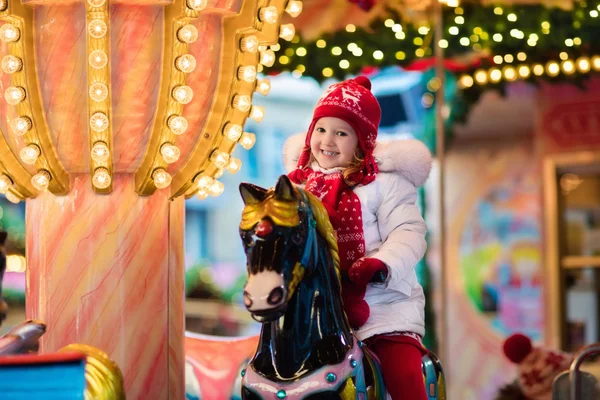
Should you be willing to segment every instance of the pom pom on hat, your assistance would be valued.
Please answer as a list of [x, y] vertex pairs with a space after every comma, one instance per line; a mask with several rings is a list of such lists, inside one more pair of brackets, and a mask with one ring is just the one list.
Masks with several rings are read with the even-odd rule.
[[371, 82], [367, 77], [363, 76], [359, 76], [355, 78], [354, 81], [361, 86], [369, 90], [371, 90], [372, 86]]
[[504, 353], [509, 360], [516, 364], [520, 364], [531, 352], [533, 348], [531, 340], [527, 336], [520, 334], [514, 334], [505, 340], [503, 347]]

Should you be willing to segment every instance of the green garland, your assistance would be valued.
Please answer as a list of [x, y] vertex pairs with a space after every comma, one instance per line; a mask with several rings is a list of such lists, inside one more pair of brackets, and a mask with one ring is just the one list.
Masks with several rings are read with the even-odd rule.
[[[541, 6], [485, 6], [466, 4], [456, 8], [443, 7], [445, 57], [450, 59], [463, 56], [469, 57], [475, 55], [482, 57], [482, 68], [489, 68], [496, 65], [492, 58], [496, 54], [503, 57], [498, 66], [539, 63], [543, 64], [566, 56], [573, 61], [581, 56], [600, 55], [600, 0], [575, 3], [571, 11]], [[402, 22], [401, 17], [390, 11], [392, 18], [374, 20], [368, 29], [349, 27], [345, 30], [324, 36], [317, 41], [307, 42], [296, 36], [292, 42], [283, 42], [276, 54], [275, 64], [266, 70], [267, 74], [291, 70], [296, 76], [310, 76], [320, 82], [330, 77], [341, 79], [348, 75], [358, 74], [366, 67], [383, 67], [391, 65], [407, 66], [418, 60], [432, 55], [434, 46], [433, 27]], [[546, 80], [575, 79], [572, 75], [561, 74], [555, 77], [545, 76], [529, 78]]]

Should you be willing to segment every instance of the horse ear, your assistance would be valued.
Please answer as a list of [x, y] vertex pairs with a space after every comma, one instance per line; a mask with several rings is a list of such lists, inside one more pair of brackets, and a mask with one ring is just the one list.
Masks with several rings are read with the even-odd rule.
[[287, 176], [288, 175], [281, 175], [276, 185], [275, 192], [275, 198], [279, 200], [290, 201], [296, 201], [296, 195], [293, 184]]
[[0, 232], [0, 245], [4, 245], [7, 238], [7, 232]]
[[245, 205], [257, 204], [263, 201], [266, 197], [267, 190], [258, 186], [248, 183], [241, 183], [239, 187], [240, 193], [242, 198]]

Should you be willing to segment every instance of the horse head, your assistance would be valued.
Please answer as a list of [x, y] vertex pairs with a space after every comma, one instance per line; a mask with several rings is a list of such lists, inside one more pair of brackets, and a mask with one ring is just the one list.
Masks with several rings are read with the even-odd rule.
[[315, 228], [316, 223], [311, 209], [309, 196], [295, 187], [286, 176], [281, 176], [274, 188], [266, 189], [247, 183], [240, 184], [240, 192], [245, 205], [240, 226], [240, 233], [247, 258], [248, 281], [244, 289], [244, 304], [255, 320], [259, 322], [274, 321], [282, 316], [300, 281], [315, 267], [314, 254], [310, 254], [316, 245]]

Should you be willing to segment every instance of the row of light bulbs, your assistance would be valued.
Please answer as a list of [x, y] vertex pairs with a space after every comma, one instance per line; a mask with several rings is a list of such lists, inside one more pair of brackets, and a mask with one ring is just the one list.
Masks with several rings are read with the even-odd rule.
[[593, 56], [591, 59], [587, 57], [581, 57], [574, 61], [567, 58], [561, 61], [551, 61], [545, 64], [522, 65], [512, 66], [508, 65], [500, 69], [496, 67], [487, 70], [481, 69], [477, 70], [471, 75], [466, 73], [460, 77], [458, 82], [460, 88], [464, 89], [469, 88], [475, 85], [485, 85], [489, 83], [497, 83], [503, 80], [510, 82], [520, 79], [527, 79], [532, 75], [539, 76], [546, 75], [552, 77], [558, 76], [561, 72], [567, 75], [571, 75], [577, 72], [584, 74], [590, 72], [591, 70], [600, 71], [600, 56]]
[[[216, 149], [210, 154], [210, 160], [216, 167], [216, 173], [213, 177], [203, 173], [198, 174], [193, 181], [197, 189], [197, 197], [202, 200], [206, 199], [209, 195], [216, 197], [224, 192], [224, 184], [218, 180], [226, 170], [233, 174], [240, 170], [242, 163], [240, 159], [233, 157], [227, 152]], [[266, 46], [260, 46], [258, 36], [250, 34], [241, 39], [240, 48], [241, 52], [259, 53], [259, 62], [262, 66], [271, 67], [275, 61], [275, 52]], [[264, 96], [268, 95], [271, 88], [270, 80], [266, 78], [257, 79], [257, 67], [253, 65], [241, 65], [237, 71], [237, 78], [241, 81], [255, 84], [254, 90]], [[252, 105], [252, 95], [237, 93], [232, 97], [232, 106], [237, 110], [243, 113], [247, 113], [248, 117], [259, 123], [263, 120], [265, 113], [264, 107]], [[242, 125], [228, 122], [224, 126], [222, 131], [224, 136], [231, 141], [240, 144], [244, 149], [249, 150], [253, 147], [256, 141], [256, 134], [244, 132]], [[269, 24], [276, 24], [279, 18], [277, 8], [273, 6], [260, 8], [258, 17], [259, 21]], [[293, 24], [282, 24], [279, 29], [279, 38], [290, 41], [295, 37], [295, 29]], [[297, 17], [302, 11], [303, 5], [301, 1], [295, 0], [289, 0], [285, 10], [291, 17]]]
[[[26, 99], [27, 95], [26, 88], [19, 86], [9, 86], [4, 93], [4, 98], [9, 105], [16, 106]], [[16, 136], [23, 136], [32, 129], [33, 125], [32, 120], [26, 116], [20, 116], [10, 121], [9, 126]], [[23, 67], [23, 60], [16, 56], [12, 55], [5, 55], [0, 64], [3, 72], [10, 75], [22, 71]], [[6, 43], [15, 43], [19, 41], [21, 37], [21, 32], [18, 27], [10, 23], [6, 23], [0, 27], [0, 40]], [[21, 160], [26, 164], [33, 165], [41, 155], [41, 148], [32, 142], [20, 150], [19, 155]], [[52, 178], [51, 174], [47, 170], [41, 169], [30, 179], [32, 184], [38, 191], [43, 191], [47, 189]], [[0, 177], [0, 193], [4, 192], [9, 201], [18, 202], [19, 198], [9, 190], [13, 183], [12, 179], [5, 174]]]

